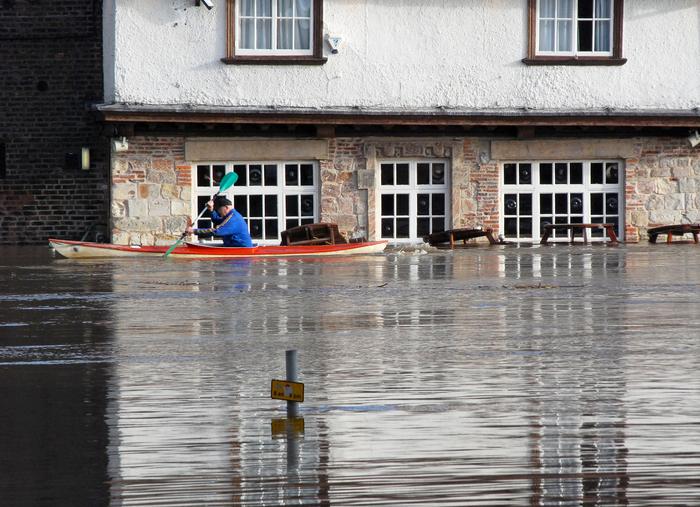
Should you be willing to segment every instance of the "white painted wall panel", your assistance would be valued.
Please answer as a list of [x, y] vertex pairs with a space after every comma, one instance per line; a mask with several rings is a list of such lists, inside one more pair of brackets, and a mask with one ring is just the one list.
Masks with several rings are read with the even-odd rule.
[[224, 65], [219, 59], [225, 55], [225, 0], [215, 0], [215, 10], [194, 7], [194, 0], [115, 0], [114, 55], [113, 78], [107, 73], [105, 87], [107, 101], [147, 104], [184, 104], [236, 106], [335, 107], [358, 107], [407, 110], [430, 107], [471, 108], [597, 109], [605, 107], [624, 109], [689, 109], [700, 106], [700, 2], [696, 0], [626, 0], [623, 56], [629, 59], [622, 67], [529, 67], [520, 62], [526, 55], [527, 33], [527, 0], [325, 0], [324, 34], [329, 32], [343, 36], [346, 44], [337, 56], [324, 47], [328, 61], [324, 66], [246, 66]]

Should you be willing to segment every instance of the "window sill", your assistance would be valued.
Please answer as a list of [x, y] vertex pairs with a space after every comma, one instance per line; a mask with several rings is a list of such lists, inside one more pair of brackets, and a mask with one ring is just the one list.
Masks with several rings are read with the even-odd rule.
[[537, 56], [533, 58], [525, 58], [521, 61], [526, 65], [538, 66], [551, 65], [574, 66], [619, 66], [623, 65], [627, 62], [627, 58], [609, 57], [594, 57], [544, 56]]
[[236, 56], [229, 58], [222, 58], [221, 61], [228, 65], [322, 65], [327, 62], [327, 58], [323, 57], [309, 56], [279, 56], [275, 55], [267, 56], [247, 56]]

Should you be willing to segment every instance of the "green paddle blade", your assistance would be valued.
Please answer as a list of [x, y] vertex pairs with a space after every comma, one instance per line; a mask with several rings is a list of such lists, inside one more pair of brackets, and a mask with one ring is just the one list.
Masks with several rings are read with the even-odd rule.
[[238, 174], [234, 172], [230, 172], [225, 175], [222, 179], [220, 183], [219, 189], [219, 193], [223, 193], [235, 184], [238, 179]]

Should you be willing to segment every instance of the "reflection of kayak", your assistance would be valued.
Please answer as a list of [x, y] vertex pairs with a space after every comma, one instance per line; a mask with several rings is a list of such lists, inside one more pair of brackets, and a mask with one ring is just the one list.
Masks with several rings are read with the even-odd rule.
[[[208, 246], [194, 243], [187, 243], [173, 250], [170, 256], [182, 258], [230, 258], [275, 257], [327, 256], [380, 253], [385, 249], [387, 241], [365, 242], [324, 245], [284, 246], [258, 246], [250, 248]], [[49, 239], [49, 244], [61, 255], [68, 258], [92, 258], [148, 256], [153, 257], [163, 256], [169, 246], [132, 246]]]

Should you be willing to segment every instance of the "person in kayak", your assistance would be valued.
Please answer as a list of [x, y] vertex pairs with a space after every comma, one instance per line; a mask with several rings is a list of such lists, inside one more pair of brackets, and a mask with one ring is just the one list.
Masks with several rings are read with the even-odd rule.
[[218, 196], [215, 200], [211, 200], [206, 204], [211, 214], [213, 227], [200, 229], [189, 227], [184, 231], [188, 234], [194, 234], [198, 236], [209, 236], [213, 235], [223, 239], [223, 247], [252, 247], [254, 246], [246, 223], [242, 215], [235, 210], [231, 201], [224, 196]]

